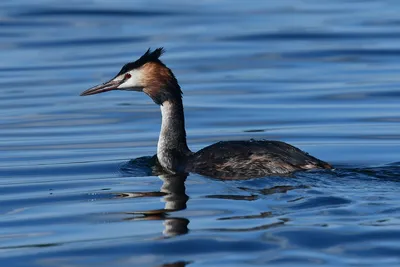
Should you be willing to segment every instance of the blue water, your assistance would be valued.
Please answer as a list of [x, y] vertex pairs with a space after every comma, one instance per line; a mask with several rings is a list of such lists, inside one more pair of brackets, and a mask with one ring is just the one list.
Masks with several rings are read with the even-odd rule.
[[[170, 266], [347, 266], [400, 266], [400, 28], [400, 6], [397, 0], [363, 1], [338, 0], [232, 1], [102, 1], [2, 0], [0, 8], [0, 266]], [[188, 140], [191, 149], [195, 151], [220, 140], [271, 139], [288, 142], [334, 165], [335, 171], [304, 172], [288, 177], [270, 177], [239, 181], [223, 181], [191, 174], [187, 177], [152, 176], [144, 170], [132, 167], [129, 160], [155, 154], [160, 124], [160, 110], [146, 95], [133, 92], [112, 92], [89, 97], [78, 97], [82, 91], [115, 75], [124, 63], [134, 60], [149, 48], [166, 47], [163, 60], [175, 73], [183, 89]]]

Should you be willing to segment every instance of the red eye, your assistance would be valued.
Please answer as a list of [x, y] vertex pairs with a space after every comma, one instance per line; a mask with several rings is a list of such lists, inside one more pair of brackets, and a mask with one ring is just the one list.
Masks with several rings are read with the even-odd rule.
[[127, 73], [127, 75], [126, 73], [124, 79], [128, 79], [131, 78], [131, 74]]

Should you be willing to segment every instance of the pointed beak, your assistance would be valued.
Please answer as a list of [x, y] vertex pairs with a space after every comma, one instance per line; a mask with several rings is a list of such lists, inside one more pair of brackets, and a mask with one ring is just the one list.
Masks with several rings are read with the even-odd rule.
[[98, 85], [86, 90], [80, 94], [80, 96], [84, 96], [96, 94], [105, 92], [117, 89], [118, 86], [123, 83], [123, 79], [122, 81], [117, 81], [109, 80], [111, 81]]

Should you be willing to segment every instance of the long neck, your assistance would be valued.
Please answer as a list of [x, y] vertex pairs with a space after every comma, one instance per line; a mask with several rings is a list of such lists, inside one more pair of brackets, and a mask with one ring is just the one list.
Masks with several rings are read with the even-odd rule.
[[163, 102], [161, 106], [162, 122], [161, 129], [157, 149], [157, 158], [162, 167], [163, 167], [169, 171], [174, 173], [183, 171], [187, 157], [191, 152], [187, 146], [186, 137], [183, 106], [181, 99], [175, 99], [173, 100], [168, 100]]

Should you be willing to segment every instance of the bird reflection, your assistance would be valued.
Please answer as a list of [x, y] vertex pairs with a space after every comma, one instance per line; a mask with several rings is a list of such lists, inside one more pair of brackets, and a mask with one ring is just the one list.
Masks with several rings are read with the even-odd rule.
[[120, 170], [123, 175], [128, 176], [138, 176], [138, 172], [144, 172], [140, 174], [152, 175], [156, 174], [163, 182], [163, 183], [159, 191], [145, 192], [124, 192], [117, 195], [118, 198], [129, 198], [152, 197], [161, 197], [165, 203], [164, 208], [151, 210], [127, 212], [125, 213], [133, 215], [132, 217], [125, 218], [125, 220], [163, 220], [164, 229], [163, 233], [165, 237], [170, 237], [188, 233], [188, 227], [189, 221], [187, 218], [175, 217], [170, 217], [169, 213], [186, 209], [186, 204], [189, 198], [186, 194], [185, 183], [188, 174], [169, 174], [155, 168], [151, 165], [145, 165], [152, 159], [149, 157], [142, 157], [131, 161], [123, 165]]

